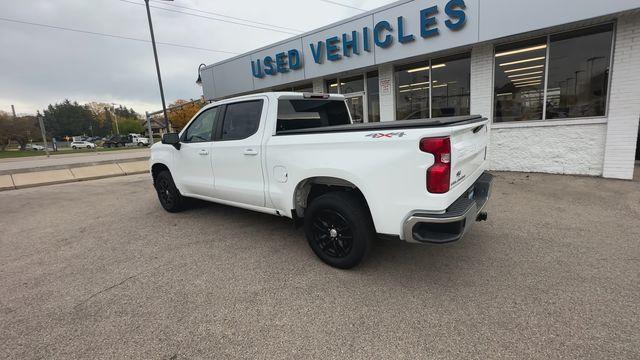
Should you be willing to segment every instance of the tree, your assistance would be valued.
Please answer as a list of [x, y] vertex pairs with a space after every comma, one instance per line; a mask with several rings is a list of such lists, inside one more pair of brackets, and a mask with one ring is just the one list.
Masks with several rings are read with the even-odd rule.
[[28, 142], [32, 141], [34, 137], [38, 141], [41, 137], [37, 119], [35, 116], [20, 116], [15, 119], [6, 113], [0, 113], [0, 150], [4, 151], [11, 140], [15, 141], [20, 145], [20, 149], [24, 150]]
[[169, 120], [174, 127], [179, 128], [184, 127], [189, 120], [206, 104], [202, 100], [193, 101], [189, 101], [180, 99], [169, 105], [174, 108], [168, 111]]
[[134, 118], [130, 118], [120, 119], [119, 117], [118, 123], [119, 129], [121, 134], [137, 133], [141, 133], [145, 130], [140, 120]]
[[83, 134], [91, 134], [92, 130], [95, 130], [94, 124], [98, 125], [94, 114], [88, 106], [81, 105], [76, 102], [72, 102], [67, 99], [60, 104], [50, 105], [43, 112], [45, 126], [48, 132], [53, 136], [61, 137], [64, 136], [71, 136]]
[[13, 120], [7, 112], [0, 111], [0, 151], [4, 151], [9, 144], [11, 139], [11, 135], [10, 137], [11, 132], [10, 128]]

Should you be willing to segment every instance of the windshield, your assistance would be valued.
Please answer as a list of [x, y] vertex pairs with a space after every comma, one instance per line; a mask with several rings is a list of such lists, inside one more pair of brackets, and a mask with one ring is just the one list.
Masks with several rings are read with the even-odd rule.
[[277, 133], [282, 131], [322, 127], [336, 125], [343, 125], [351, 123], [347, 107], [344, 101], [340, 100], [290, 99], [292, 100], [279, 100], [278, 105]]

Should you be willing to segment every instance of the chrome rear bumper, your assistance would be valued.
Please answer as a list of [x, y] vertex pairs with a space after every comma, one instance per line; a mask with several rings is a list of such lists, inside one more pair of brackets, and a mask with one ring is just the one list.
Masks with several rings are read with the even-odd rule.
[[468, 190], [441, 214], [430, 214], [418, 211], [411, 214], [406, 220], [403, 226], [403, 230], [404, 240], [408, 242], [421, 243], [446, 243], [456, 241], [462, 238], [482, 211], [486, 203], [490, 196], [493, 179], [494, 176], [485, 171]]

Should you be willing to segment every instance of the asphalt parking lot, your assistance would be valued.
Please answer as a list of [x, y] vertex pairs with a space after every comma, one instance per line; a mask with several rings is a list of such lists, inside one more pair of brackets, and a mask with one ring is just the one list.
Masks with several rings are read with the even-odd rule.
[[336, 270], [321, 263], [308, 247], [302, 233], [284, 219], [214, 204], [200, 204], [186, 212], [172, 215], [161, 210], [146, 174], [12, 191], [0, 192], [0, 356], [4, 358], [85, 358], [184, 359], [207, 358], [543, 358], [640, 359], [640, 183], [596, 178], [498, 172], [487, 222], [476, 224], [465, 240], [451, 245], [423, 246], [379, 240], [365, 263], [350, 271]]

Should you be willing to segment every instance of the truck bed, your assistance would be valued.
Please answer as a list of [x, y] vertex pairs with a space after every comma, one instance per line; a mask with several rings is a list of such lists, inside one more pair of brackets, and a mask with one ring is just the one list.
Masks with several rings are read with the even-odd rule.
[[406, 129], [413, 128], [424, 128], [445, 126], [449, 126], [455, 124], [460, 125], [483, 121], [486, 119], [479, 115], [469, 115], [467, 116], [460, 116], [424, 119], [401, 120], [395, 121], [368, 123], [360, 123], [319, 127], [303, 129], [289, 130], [278, 131], [276, 135], [286, 135], [309, 134], [341, 132], [371, 131], [384, 130]]

